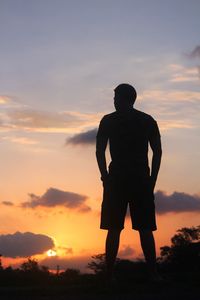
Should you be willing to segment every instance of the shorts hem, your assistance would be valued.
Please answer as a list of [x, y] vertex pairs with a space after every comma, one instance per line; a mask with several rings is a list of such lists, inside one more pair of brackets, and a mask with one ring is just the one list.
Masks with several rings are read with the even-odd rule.
[[143, 230], [147, 230], [156, 231], [157, 229], [157, 227], [149, 228], [145, 228], [133, 227], [132, 225], [132, 229], [138, 231]]
[[100, 229], [105, 230], [112, 230], [110, 229], [122, 230], [125, 228], [123, 227], [119, 227], [105, 226], [100, 226]]

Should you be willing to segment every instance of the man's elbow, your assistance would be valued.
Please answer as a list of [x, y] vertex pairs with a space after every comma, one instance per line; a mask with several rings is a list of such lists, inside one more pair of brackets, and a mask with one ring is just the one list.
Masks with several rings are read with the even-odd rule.
[[160, 149], [157, 154], [157, 155], [159, 158], [160, 160], [162, 157], [162, 149]]
[[97, 147], [96, 152], [96, 157], [101, 157], [105, 155], [105, 150], [101, 149], [98, 149]]
[[162, 156], [162, 148], [157, 148], [159, 149], [155, 149], [153, 152], [153, 156], [161, 158]]

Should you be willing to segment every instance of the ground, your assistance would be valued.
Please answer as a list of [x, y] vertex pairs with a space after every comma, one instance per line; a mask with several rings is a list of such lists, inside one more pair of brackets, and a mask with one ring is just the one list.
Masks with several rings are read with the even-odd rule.
[[118, 283], [117, 286], [109, 288], [102, 285], [101, 282], [90, 284], [83, 284], [79, 286], [75, 285], [63, 286], [47, 286], [7, 287], [0, 287], [0, 300], [5, 300], [42, 300], [105, 300], [168, 300], [183, 299], [196, 300], [200, 299], [200, 279], [192, 283], [183, 280], [177, 281], [173, 281], [167, 280], [162, 283], [153, 283], [135, 282], [131, 284]]

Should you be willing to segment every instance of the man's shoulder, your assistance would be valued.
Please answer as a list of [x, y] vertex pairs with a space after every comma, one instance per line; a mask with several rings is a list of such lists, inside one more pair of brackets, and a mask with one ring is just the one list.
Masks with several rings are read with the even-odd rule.
[[97, 137], [105, 136], [107, 137], [110, 131], [110, 128], [114, 127], [113, 126], [113, 122], [114, 124], [113, 120], [115, 119], [115, 112], [111, 113], [110, 113], [103, 116], [100, 122], [98, 130]]
[[101, 121], [107, 122], [111, 121], [116, 118], [116, 111], [113, 112], [108, 114], [107, 114], [102, 117]]
[[153, 123], [157, 121], [150, 115], [142, 111], [141, 111], [134, 109], [134, 111], [138, 118], [139, 118], [147, 122]]
[[[155, 123], [156, 121], [152, 116], [142, 111], [138, 110], [134, 108], [132, 112], [133, 113], [132, 117], [137, 118], [137, 119], [149, 124]], [[117, 111], [113, 111], [115, 112], [112, 112], [103, 116], [103, 118], [101, 120], [102, 123], [107, 124], [117, 121], [120, 117], [121, 116]]]

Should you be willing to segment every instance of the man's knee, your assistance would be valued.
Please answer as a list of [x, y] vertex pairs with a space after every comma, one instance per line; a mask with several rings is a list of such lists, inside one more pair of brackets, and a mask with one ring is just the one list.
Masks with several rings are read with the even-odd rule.
[[122, 229], [109, 229], [108, 231], [108, 235], [111, 236], [119, 236], [121, 232]]
[[153, 231], [150, 229], [141, 229], [143, 230], [139, 230], [139, 232], [140, 236], [144, 237], [148, 236], [152, 236], [153, 235]]

